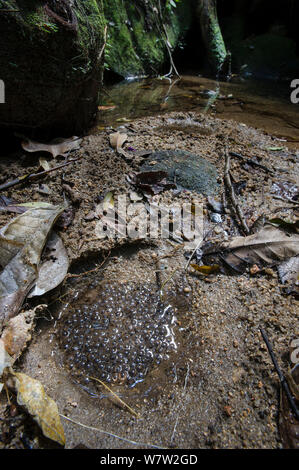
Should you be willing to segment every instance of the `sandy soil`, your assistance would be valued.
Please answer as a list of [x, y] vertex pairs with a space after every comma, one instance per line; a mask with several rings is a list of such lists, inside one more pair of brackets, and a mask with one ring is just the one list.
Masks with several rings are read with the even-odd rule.
[[[67, 280], [63, 286], [50, 295], [26, 304], [49, 303], [46, 318], [38, 318], [33, 340], [16, 365], [17, 369], [41, 381], [49, 395], [57, 402], [60, 413], [77, 422], [115, 434], [135, 443], [129, 442], [79, 425], [62, 418], [66, 437], [66, 448], [72, 448], [80, 444], [92, 448], [143, 448], [150, 444], [166, 448], [278, 448], [282, 446], [278, 430], [279, 386], [277, 377], [259, 331], [260, 326], [266, 330], [282, 368], [287, 371], [290, 340], [299, 337], [298, 304], [294, 297], [284, 295], [275, 268], [253, 275], [248, 272], [239, 276], [216, 274], [205, 277], [185, 268], [184, 245], [169, 241], [132, 241], [124, 239], [116, 243], [110, 240], [98, 240], [95, 236], [95, 220], [90, 216], [96, 204], [108, 190], [116, 194], [129, 193], [133, 189], [126, 177], [148, 157], [136, 157], [131, 161], [127, 161], [110, 148], [108, 136], [112, 129], [106, 129], [84, 138], [81, 149], [71, 155], [82, 157], [77, 162], [49, 175], [41, 182], [49, 188], [50, 194], [41, 194], [38, 181], [23, 187], [14, 187], [2, 194], [20, 202], [38, 200], [61, 204], [65, 197], [72, 206], [73, 221], [65, 228], [57, 227], [72, 262], [71, 273], [82, 273], [94, 268], [109, 253], [106, 263], [95, 272]], [[71, 374], [58, 341], [59, 313], [96, 278], [104, 283], [132, 281], [138, 283], [155, 282], [158, 269], [163, 284], [168, 278], [167, 289], [176, 293], [177, 322], [176, 329], [178, 350], [167, 361], [150, 371], [145, 380], [132, 389], [117, 384], [114, 388], [128, 404], [140, 414], [139, 420], [117, 405], [102, 387], [87, 383]], [[203, 156], [218, 168], [220, 189], [218, 199], [223, 193], [224, 148], [227, 141], [230, 150], [249, 158], [255, 157], [273, 173], [242, 164], [239, 159], [232, 159], [231, 170], [236, 181], [246, 180], [246, 186], [239, 198], [247, 223], [250, 227], [260, 215], [279, 216], [292, 221], [298, 217], [298, 206], [275, 198], [271, 188], [274, 182], [298, 184], [295, 177], [298, 173], [298, 151], [286, 149], [272, 152], [269, 148], [285, 146], [279, 140], [247, 126], [194, 113], [173, 113], [122, 124], [129, 137], [125, 146], [139, 150], [150, 149], [185, 150]], [[1, 394], [2, 435], [0, 447], [52, 447], [20, 409], [8, 410], [6, 395]], [[205, 196], [186, 190], [175, 196], [171, 190], [154, 197], [156, 202], [191, 201], [204, 203], [205, 231], [213, 230], [211, 238], [220, 240], [240, 233], [231, 215], [226, 213], [220, 225], [210, 222]], [[37, 169], [38, 155], [21, 152], [1, 159], [1, 182]], [[4, 225], [14, 214], [0, 213], [0, 226]]]

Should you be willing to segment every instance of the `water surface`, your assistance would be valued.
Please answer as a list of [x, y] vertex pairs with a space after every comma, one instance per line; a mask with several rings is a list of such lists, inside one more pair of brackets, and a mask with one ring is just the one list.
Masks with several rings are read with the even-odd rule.
[[[106, 88], [107, 92], [100, 99], [100, 108], [98, 114], [96, 127], [100, 129], [105, 126], [118, 126], [130, 120], [174, 111], [193, 111], [214, 113], [217, 118], [232, 119], [262, 130], [286, 140], [290, 148], [299, 149], [299, 104], [292, 104], [290, 100], [291, 89], [290, 83], [286, 82], [247, 80], [241, 81], [240, 78], [235, 78], [236, 82], [221, 82], [193, 75], [186, 75], [179, 79], [161, 79], [153, 78], [131, 81], [125, 81]], [[215, 100], [214, 92], [219, 89], [219, 97]]]

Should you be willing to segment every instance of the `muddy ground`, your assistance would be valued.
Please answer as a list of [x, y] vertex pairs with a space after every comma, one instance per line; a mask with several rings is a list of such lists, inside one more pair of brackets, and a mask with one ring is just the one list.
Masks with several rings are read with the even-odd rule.
[[[16, 369], [40, 380], [48, 393], [57, 403], [60, 413], [77, 423], [62, 418], [67, 449], [82, 445], [92, 448], [144, 448], [151, 445], [168, 448], [282, 448], [278, 425], [279, 403], [279, 383], [270, 358], [259, 331], [261, 327], [266, 330], [283, 370], [287, 371], [290, 340], [299, 337], [298, 302], [293, 296], [284, 294], [275, 268], [255, 274], [232, 275], [214, 274], [205, 277], [185, 267], [184, 244], [169, 240], [99, 240], [95, 235], [96, 220], [93, 216], [94, 207], [109, 190], [119, 195], [135, 190], [126, 178], [148, 157], [137, 156], [129, 147], [139, 150], [184, 150], [203, 156], [217, 167], [219, 191], [214, 198], [221, 200], [224, 190], [223, 178], [225, 146], [249, 159], [254, 158], [272, 172], [245, 164], [237, 158], [231, 159], [231, 171], [236, 181], [246, 181], [246, 186], [238, 197], [249, 227], [262, 215], [280, 217], [293, 221], [298, 217], [298, 205], [288, 202], [288, 188], [297, 184], [299, 150], [288, 150], [280, 140], [242, 124], [195, 113], [175, 113], [124, 123], [119, 127], [129, 135], [125, 147], [134, 157], [128, 161], [109, 146], [110, 128], [100, 130], [84, 138], [80, 149], [72, 153], [72, 157], [81, 156], [78, 161], [49, 175], [40, 182], [14, 187], [0, 194], [21, 202], [42, 200], [56, 204], [69, 201], [73, 218], [69, 225], [65, 220], [56, 229], [64, 243], [72, 263], [70, 271], [81, 276], [68, 278], [62, 287], [42, 298], [27, 301], [25, 307], [47, 303], [48, 308], [37, 322], [32, 341], [16, 365]], [[176, 311], [175, 333], [176, 349], [169, 354], [169, 358], [150, 370], [143, 381], [131, 389], [118, 383], [111, 387], [140, 415], [139, 419], [117, 405], [102, 387], [87, 379], [88, 371], [81, 369], [74, 374], [69, 368], [68, 360], [59, 344], [61, 317], [92, 283], [123, 285], [128, 282], [156, 285], [158, 278], [173, 297], [173, 304]], [[1, 434], [0, 448], [56, 447], [40, 435], [38, 430], [19, 408], [13, 410], [8, 407], [6, 394], [1, 392]], [[233, 217], [228, 212], [219, 225], [210, 221], [206, 196], [184, 190], [177, 194], [170, 190], [154, 197], [155, 202], [190, 201], [204, 204], [205, 231], [213, 239], [225, 239], [241, 233]], [[37, 169], [39, 155], [20, 151], [1, 160], [1, 183]], [[0, 213], [0, 227], [12, 218], [14, 214]], [[115, 434], [127, 440], [101, 433], [94, 428]], [[276, 191], [272, 184], [280, 182], [282, 190]]]

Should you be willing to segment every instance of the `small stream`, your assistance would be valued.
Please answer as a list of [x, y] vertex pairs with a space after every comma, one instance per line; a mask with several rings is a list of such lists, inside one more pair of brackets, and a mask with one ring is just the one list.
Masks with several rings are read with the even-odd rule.
[[[151, 78], [136, 80], [128, 80], [106, 88], [106, 92], [100, 97], [100, 103], [96, 125], [92, 130], [93, 133], [102, 130], [107, 126], [117, 127], [133, 119], [175, 111], [192, 111], [213, 113], [216, 117], [235, 120], [253, 127], [261, 129], [284, 140], [290, 148], [299, 149], [299, 105], [292, 104], [290, 100], [291, 89], [289, 82], [243, 80], [238, 77], [234, 77], [231, 82], [221, 82], [194, 75], [183, 75], [181, 79]], [[220, 88], [218, 99], [214, 100], [216, 89]]]

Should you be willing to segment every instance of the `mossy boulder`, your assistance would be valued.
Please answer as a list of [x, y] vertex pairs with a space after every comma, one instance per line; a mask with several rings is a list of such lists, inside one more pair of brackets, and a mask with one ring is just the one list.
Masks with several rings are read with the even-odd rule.
[[78, 0], [74, 2], [49, 0], [0, 0], [0, 22], [1, 40], [0, 63], [0, 78], [5, 84], [5, 104], [0, 104], [0, 127], [11, 127], [29, 130], [46, 130], [60, 135], [70, 133], [80, 133], [88, 126], [97, 106], [97, 96], [103, 70], [103, 57], [100, 53], [104, 43], [104, 33], [105, 23], [102, 0]]
[[168, 54], [166, 44], [167, 38], [171, 49], [175, 48], [184, 36], [190, 26], [192, 19], [192, 0], [182, 0], [176, 4], [176, 8], [166, 8], [165, 2], [160, 2], [161, 11], [157, 0], [138, 0], [134, 2], [130, 0], [105, 0], [104, 5], [104, 11], [108, 26], [108, 31], [106, 53], [106, 64], [108, 68], [122, 77], [127, 78], [132, 76], [153, 75], [160, 73], [168, 60]]

